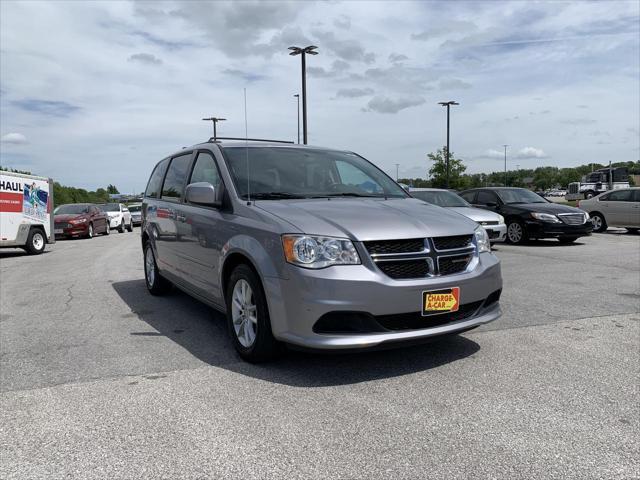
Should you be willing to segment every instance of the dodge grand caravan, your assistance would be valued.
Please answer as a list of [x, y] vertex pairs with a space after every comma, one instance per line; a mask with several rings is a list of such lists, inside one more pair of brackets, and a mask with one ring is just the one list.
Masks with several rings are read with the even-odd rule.
[[468, 218], [410, 197], [400, 186], [370, 162], [353, 152], [265, 141], [237, 142], [218, 139], [184, 149], [158, 162], [148, 182], [142, 208], [142, 242], [146, 283], [151, 295], [163, 294], [173, 285], [226, 314], [231, 339], [240, 356], [249, 361], [264, 361], [274, 356], [283, 344], [315, 349], [364, 349], [466, 331], [499, 318], [502, 281], [499, 261], [491, 252], [486, 230]]

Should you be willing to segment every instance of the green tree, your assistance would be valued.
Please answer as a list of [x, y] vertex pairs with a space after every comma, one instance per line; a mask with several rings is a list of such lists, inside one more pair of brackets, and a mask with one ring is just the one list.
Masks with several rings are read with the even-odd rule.
[[115, 185], [109, 184], [107, 187], [107, 193], [110, 194], [118, 194], [120, 193], [116, 187]]
[[[446, 146], [442, 149], [438, 149], [435, 153], [429, 153], [428, 158], [433, 164], [429, 169], [428, 173], [431, 178], [431, 186], [438, 188], [442, 188], [446, 187], [447, 170], [446, 167]], [[461, 159], [457, 159], [452, 152], [449, 159], [449, 188], [457, 189], [464, 188], [462, 176], [467, 167], [463, 164]]]

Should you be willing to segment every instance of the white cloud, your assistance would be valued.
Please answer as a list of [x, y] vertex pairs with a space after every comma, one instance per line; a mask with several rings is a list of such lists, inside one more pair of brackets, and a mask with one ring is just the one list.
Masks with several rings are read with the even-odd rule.
[[524, 147], [516, 152], [515, 158], [522, 159], [539, 159], [548, 158], [549, 156], [541, 149], [533, 147]]
[[20, 133], [7, 133], [0, 138], [0, 142], [4, 144], [22, 145], [28, 143], [26, 136]]
[[161, 59], [158, 58], [154, 55], [146, 53], [138, 53], [131, 55], [128, 59], [128, 61], [133, 62], [138, 62], [143, 64], [152, 65], [159, 65], [163, 63]]
[[391, 98], [383, 96], [376, 96], [367, 103], [367, 108], [363, 111], [368, 111], [389, 114], [395, 114], [404, 109], [421, 105], [425, 103], [425, 99], [420, 97], [411, 97]]

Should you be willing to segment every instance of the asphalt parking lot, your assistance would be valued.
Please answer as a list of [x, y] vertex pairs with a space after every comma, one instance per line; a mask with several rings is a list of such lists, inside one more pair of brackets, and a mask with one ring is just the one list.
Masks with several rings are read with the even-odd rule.
[[415, 347], [364, 354], [326, 355], [291, 353], [270, 365], [246, 365], [232, 350], [221, 315], [179, 292], [164, 298], [151, 297], [145, 290], [138, 228], [131, 233], [60, 242], [38, 257], [29, 257], [16, 250], [0, 251], [0, 478], [14, 478], [444, 478], [638, 478], [640, 474], [640, 409], [638, 383], [640, 368], [640, 237], [620, 230], [581, 239], [574, 246], [546, 240], [522, 247], [500, 245], [495, 252], [503, 262], [504, 289], [501, 320], [466, 334]]

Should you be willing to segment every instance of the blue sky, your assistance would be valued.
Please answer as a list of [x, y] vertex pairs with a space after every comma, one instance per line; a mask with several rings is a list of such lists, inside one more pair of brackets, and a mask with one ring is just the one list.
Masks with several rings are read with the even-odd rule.
[[293, 95], [300, 90], [300, 58], [288, 56], [287, 46], [317, 44], [320, 54], [308, 60], [309, 143], [357, 151], [395, 176], [395, 164], [400, 163], [400, 176], [426, 176], [426, 154], [445, 144], [445, 111], [437, 102], [456, 99], [461, 105], [452, 109], [451, 149], [464, 160], [470, 173], [502, 169], [502, 144], [507, 143], [510, 165], [530, 168], [541, 165], [569, 166], [594, 162], [639, 160], [640, 156], [640, 1], [590, 2], [479, 2], [117, 2], [32, 2], [4, 1], [0, 3], [0, 160], [3, 165], [53, 177], [64, 184], [93, 188], [111, 183], [128, 192], [143, 190], [154, 163], [167, 154], [210, 137], [211, 126], [200, 119], [212, 115], [228, 118], [219, 131], [228, 136], [244, 136], [243, 88], [247, 89], [250, 137], [296, 139], [296, 104]]

